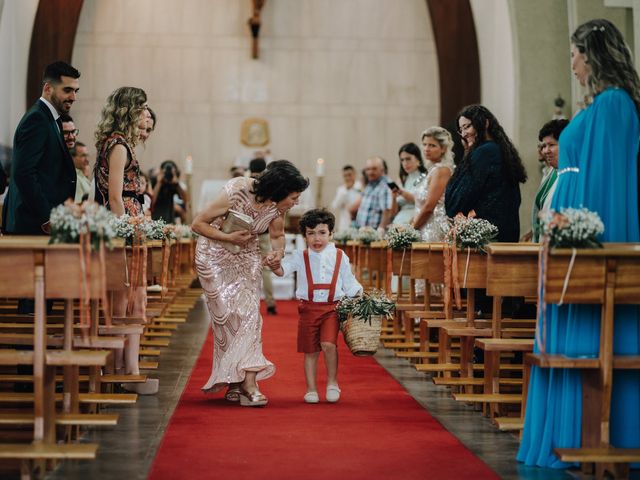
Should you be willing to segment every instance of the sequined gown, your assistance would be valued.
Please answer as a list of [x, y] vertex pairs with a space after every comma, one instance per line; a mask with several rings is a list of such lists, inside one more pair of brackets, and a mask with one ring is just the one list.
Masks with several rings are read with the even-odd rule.
[[[197, 243], [195, 262], [200, 281], [205, 293], [211, 320], [214, 340], [213, 368], [210, 378], [202, 388], [206, 392], [215, 392], [229, 384], [243, 381], [246, 371], [257, 371], [257, 380], [262, 380], [274, 375], [275, 367], [262, 353], [262, 318], [259, 311], [262, 272], [261, 257], [257, 235], [268, 230], [269, 224], [280, 215], [275, 205], [263, 206], [256, 204], [251, 190], [251, 180], [241, 177], [230, 180], [224, 187], [229, 199], [230, 209], [241, 212], [253, 218], [252, 238], [241, 252], [233, 254], [216, 241], [201, 236]], [[221, 217], [212, 222], [213, 228], [220, 228], [223, 222]]]
[[[422, 235], [423, 242], [440, 242], [444, 240], [445, 236], [449, 229], [449, 225], [446, 213], [444, 202], [445, 195], [443, 193], [432, 213], [424, 225], [419, 229]], [[415, 194], [415, 214], [418, 215], [426, 201], [428, 193], [428, 186], [431, 179], [438, 168], [447, 168], [451, 170], [447, 165], [435, 164], [429, 170], [427, 175], [423, 177]]]

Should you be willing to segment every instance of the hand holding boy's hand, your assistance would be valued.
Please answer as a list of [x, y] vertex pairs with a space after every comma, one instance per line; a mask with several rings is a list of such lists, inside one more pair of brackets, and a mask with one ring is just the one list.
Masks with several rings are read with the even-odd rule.
[[270, 252], [264, 259], [262, 264], [268, 267], [272, 270], [276, 270], [280, 268], [281, 266], [281, 257], [279, 253], [277, 252]]

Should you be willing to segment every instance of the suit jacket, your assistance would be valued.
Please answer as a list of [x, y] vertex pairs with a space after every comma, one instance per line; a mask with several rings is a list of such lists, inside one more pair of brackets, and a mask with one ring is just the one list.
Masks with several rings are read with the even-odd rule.
[[3, 228], [7, 234], [43, 234], [41, 226], [49, 220], [51, 209], [75, 196], [76, 182], [76, 171], [71, 157], [49, 108], [39, 99], [20, 121], [14, 136], [10, 183], [3, 210]]

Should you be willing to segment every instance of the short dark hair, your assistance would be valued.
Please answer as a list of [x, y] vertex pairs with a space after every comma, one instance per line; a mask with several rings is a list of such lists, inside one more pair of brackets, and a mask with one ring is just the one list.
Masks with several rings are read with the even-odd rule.
[[348, 164], [348, 165], [343, 166], [342, 170], [345, 171], [349, 170], [354, 171], [355, 171], [355, 169], [352, 165]]
[[252, 159], [249, 163], [249, 169], [250, 173], [254, 174], [263, 172], [266, 168], [267, 166], [266, 162], [264, 158], [259, 157]]
[[60, 115], [60, 119], [62, 123], [73, 122], [73, 121], [72, 117], [68, 114], [66, 113], [64, 113]]
[[290, 194], [296, 192], [303, 192], [309, 186], [309, 182], [308, 178], [303, 177], [297, 167], [287, 160], [278, 160], [269, 163], [263, 174], [256, 179], [251, 192], [255, 195], [256, 201], [260, 203], [269, 200], [276, 202], [283, 200]]
[[558, 140], [561, 133], [564, 129], [569, 123], [569, 121], [565, 119], [554, 119], [544, 124], [540, 130], [538, 136], [538, 140], [542, 141], [544, 137], [551, 136], [556, 140]]
[[61, 77], [64, 76], [70, 77], [76, 79], [80, 77], [80, 72], [76, 69], [67, 63], [62, 61], [57, 61], [46, 66], [43, 75], [43, 84], [45, 83], [58, 84], [62, 81]]
[[153, 120], [153, 124], [152, 131], [154, 131], [156, 127], [157, 121], [157, 117], [154, 111], [149, 107], [147, 107], [147, 109], [150, 115], [152, 120]]
[[321, 224], [326, 224], [328, 227], [330, 232], [333, 232], [335, 224], [335, 215], [326, 209], [313, 209], [305, 212], [300, 219], [299, 224], [300, 231], [303, 236], [306, 234], [306, 228], [312, 229]]

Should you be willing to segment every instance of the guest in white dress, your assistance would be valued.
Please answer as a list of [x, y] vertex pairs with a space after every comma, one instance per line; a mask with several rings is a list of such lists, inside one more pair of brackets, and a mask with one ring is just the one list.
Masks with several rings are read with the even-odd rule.
[[444, 195], [446, 186], [453, 172], [454, 166], [453, 159], [454, 155], [452, 150], [453, 142], [451, 135], [447, 130], [441, 127], [434, 126], [429, 128], [422, 133], [422, 141], [424, 156], [427, 162], [427, 174], [420, 183], [415, 196], [415, 204], [416, 212], [411, 225], [422, 233], [422, 239], [426, 242], [438, 242], [443, 241], [449, 226], [444, 204]]
[[331, 206], [336, 218], [336, 231], [342, 231], [347, 229], [352, 226], [353, 220], [353, 216], [351, 212], [352, 208], [360, 199], [362, 191], [362, 186], [360, 182], [356, 180], [356, 170], [352, 165], [347, 165], [342, 168], [342, 173], [344, 184], [338, 187], [336, 194]]
[[407, 143], [401, 147], [399, 151], [400, 167], [399, 175], [401, 180], [402, 188], [396, 188], [396, 186], [391, 186], [394, 196], [394, 203], [392, 208], [397, 212], [392, 221], [393, 224], [409, 224], [414, 217], [416, 212], [415, 203], [415, 195], [421, 188], [421, 184], [426, 177], [427, 171], [423, 162], [422, 155], [419, 147], [413, 143]]

